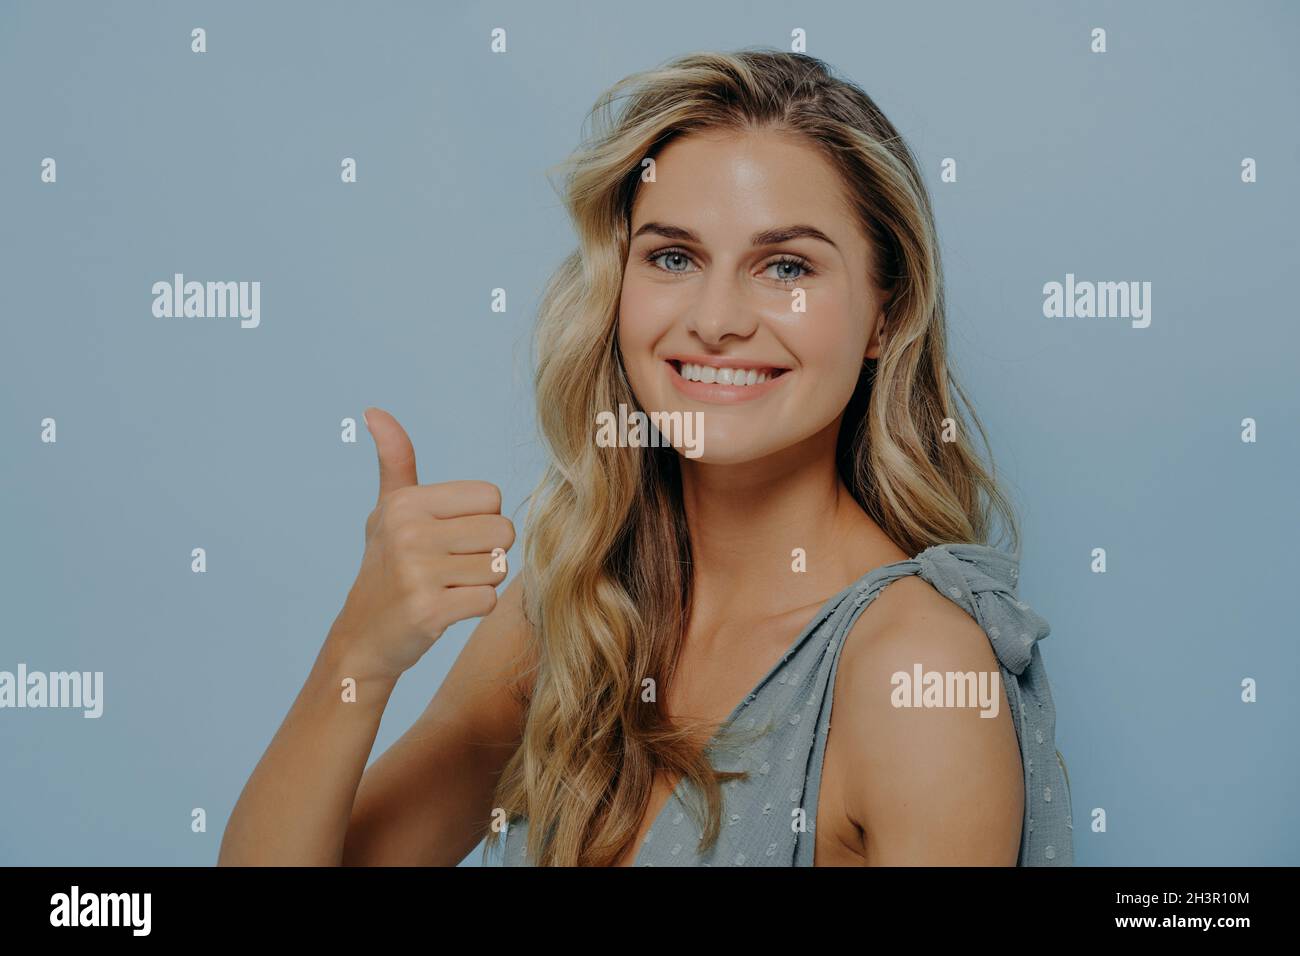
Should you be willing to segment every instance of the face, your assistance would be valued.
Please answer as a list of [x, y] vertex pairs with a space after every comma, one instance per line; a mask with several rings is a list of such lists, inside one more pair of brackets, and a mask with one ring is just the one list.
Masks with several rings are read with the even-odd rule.
[[[812, 147], [784, 133], [764, 132], [691, 134], [675, 140], [656, 157], [654, 182], [640, 182], [632, 213], [630, 250], [623, 278], [618, 333], [625, 369], [637, 400], [645, 411], [701, 413], [702, 453], [692, 457], [707, 463], [732, 464], [754, 461], [819, 437], [833, 446], [840, 418], [857, 384], [864, 358], [878, 358], [884, 298], [871, 281], [873, 251], [848, 203], [839, 173]], [[812, 227], [809, 234], [781, 235], [792, 227]]]

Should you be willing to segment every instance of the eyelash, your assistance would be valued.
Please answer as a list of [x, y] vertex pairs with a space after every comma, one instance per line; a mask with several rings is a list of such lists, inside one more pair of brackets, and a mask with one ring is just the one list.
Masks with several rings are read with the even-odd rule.
[[[796, 277], [782, 279], [777, 277], [775, 281], [789, 285], [795, 283], [809, 276], [817, 274], [806, 260], [801, 257], [787, 254], [768, 263], [765, 268], [785, 263], [798, 266], [803, 270], [804, 274]], [[678, 247], [671, 247], [650, 253], [644, 257], [644, 261], [660, 271], [678, 275], [685, 274], [671, 270], [667, 270], [655, 265], [655, 260], [670, 254], [677, 254], [690, 259], [690, 254], [685, 250]]]

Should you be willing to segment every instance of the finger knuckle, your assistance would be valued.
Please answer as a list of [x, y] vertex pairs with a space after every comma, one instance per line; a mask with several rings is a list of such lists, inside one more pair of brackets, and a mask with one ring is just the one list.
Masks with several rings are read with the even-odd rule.
[[394, 548], [400, 553], [407, 554], [419, 551], [426, 538], [424, 531], [417, 522], [408, 519], [396, 525], [391, 529], [390, 538]]
[[484, 481], [474, 481], [471, 488], [475, 494], [483, 497], [490, 511], [499, 512], [502, 504], [502, 495], [499, 487], [492, 483]]
[[390, 492], [386, 497], [385, 504], [390, 507], [405, 511], [411, 507], [414, 499], [418, 498], [420, 494], [419, 486], [411, 485], [397, 488]]
[[393, 566], [391, 573], [396, 599], [405, 606], [419, 606], [429, 599], [429, 593], [436, 585], [429, 575], [414, 562], [400, 561]]

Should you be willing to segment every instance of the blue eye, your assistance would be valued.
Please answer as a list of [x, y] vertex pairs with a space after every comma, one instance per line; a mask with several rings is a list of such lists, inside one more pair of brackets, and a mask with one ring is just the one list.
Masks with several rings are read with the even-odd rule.
[[784, 257], [769, 264], [767, 268], [770, 269], [774, 267], [791, 266], [803, 270], [801, 274], [797, 276], [773, 276], [779, 281], [785, 283], [795, 282], [807, 275], [812, 274], [812, 271], [805, 261], [796, 257]]
[[[777, 267], [794, 267], [801, 270], [799, 275], [771, 276], [774, 280], [787, 285], [792, 284], [815, 273], [808, 262], [800, 257], [787, 255], [775, 260], [767, 265], [765, 271]], [[668, 257], [675, 257], [690, 262], [690, 256], [686, 251], [676, 248], [653, 251], [644, 257], [644, 261], [666, 272], [677, 274], [686, 274], [689, 270], [684, 269], [666, 268], [658, 264], [658, 260]]]
[[[653, 263], [659, 259], [670, 256], [675, 256], [680, 258], [690, 260], [686, 253], [680, 250], [665, 250], [665, 251], [654, 253], [646, 257], [646, 261]], [[665, 269], [664, 271], [681, 273], [686, 270], [670, 269]]]

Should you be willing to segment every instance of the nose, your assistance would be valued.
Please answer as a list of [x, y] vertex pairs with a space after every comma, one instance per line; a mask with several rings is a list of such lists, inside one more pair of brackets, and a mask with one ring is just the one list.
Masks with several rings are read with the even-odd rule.
[[706, 277], [698, 299], [693, 302], [685, 318], [686, 327], [706, 345], [718, 346], [729, 336], [744, 340], [754, 334], [759, 324], [759, 314], [746, 295], [746, 290], [733, 274], [721, 269], [713, 269]]

